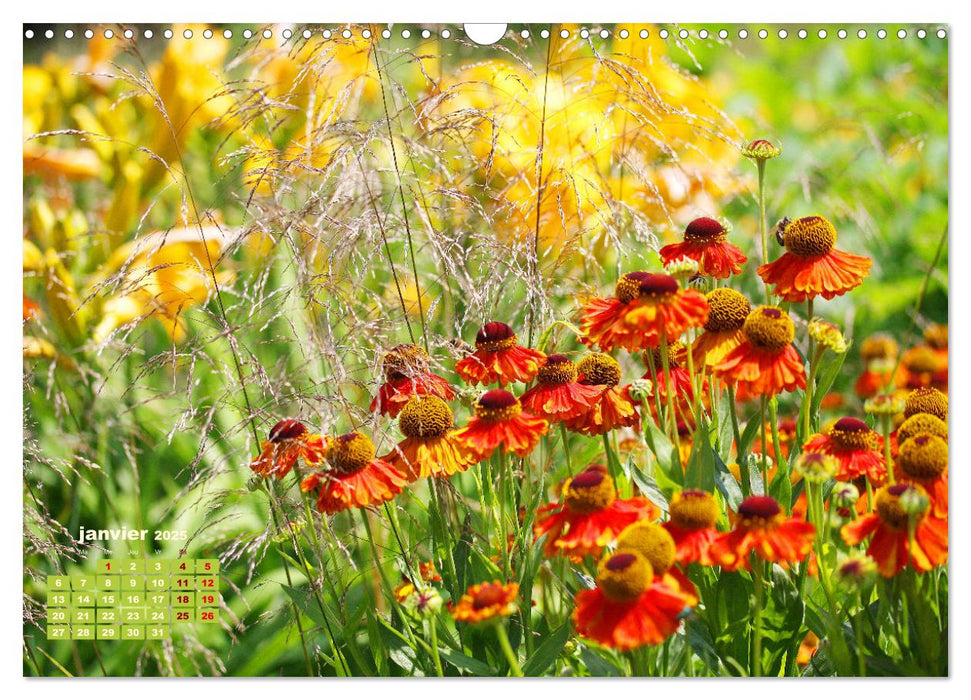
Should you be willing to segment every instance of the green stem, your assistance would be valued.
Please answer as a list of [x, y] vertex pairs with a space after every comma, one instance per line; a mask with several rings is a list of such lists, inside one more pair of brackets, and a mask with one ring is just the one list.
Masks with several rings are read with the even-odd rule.
[[573, 474], [572, 458], [568, 446], [568, 433], [564, 422], [560, 422], [559, 426], [561, 437], [562, 447], [569, 474], [572, 476]]
[[753, 621], [754, 625], [752, 647], [752, 676], [757, 677], [762, 677], [762, 648], [764, 593], [763, 564], [762, 560], [756, 557], [752, 567], [755, 587], [755, 607], [753, 613]]
[[[760, 215], [760, 231], [762, 247], [762, 258], [763, 264], [768, 264], [768, 244], [766, 214], [765, 199], [765, 161], [761, 159], [757, 159], [758, 177], [758, 195]], [[768, 282], [765, 284], [765, 289], [767, 304], [771, 304], [771, 296]]]
[[677, 419], [675, 411], [674, 395], [674, 391], [671, 380], [669, 368], [670, 364], [669, 359], [669, 348], [666, 335], [666, 329], [662, 328], [660, 338], [662, 368], [667, 402], [668, 418], [671, 440], [674, 445], [678, 445]]
[[433, 618], [429, 620], [430, 634], [430, 640], [434, 666], [438, 677], [443, 677], [444, 675], [438, 646], [437, 627], [437, 620]]
[[504, 625], [500, 622], [494, 626], [496, 634], [503, 652], [510, 666], [512, 674], [517, 677], [523, 677], [523, 673], [518, 662], [516, 655], [511, 646]]
[[763, 493], [768, 494], [769, 481], [768, 476], [767, 438], [765, 423], [766, 423], [766, 417], [767, 399], [762, 395], [760, 403], [760, 420], [761, 442], [761, 466], [763, 485]]
[[740, 477], [742, 481], [741, 486], [743, 497], [748, 497], [751, 493], [751, 482], [748, 463], [745, 457], [745, 452], [742, 446], [741, 436], [737, 413], [735, 389], [735, 385], [729, 385], [727, 389], [731, 406], [729, 411], [736, 448], [736, 458], [739, 468]]
[[889, 484], [893, 484], [895, 481], [892, 458], [891, 459], [890, 437], [892, 416], [885, 415], [881, 417], [881, 426], [884, 445], [884, 454]]

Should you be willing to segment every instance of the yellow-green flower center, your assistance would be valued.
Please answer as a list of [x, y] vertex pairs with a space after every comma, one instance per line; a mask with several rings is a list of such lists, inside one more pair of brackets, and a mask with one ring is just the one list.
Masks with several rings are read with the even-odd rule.
[[333, 438], [328, 438], [325, 457], [334, 470], [342, 474], [349, 474], [359, 471], [368, 465], [374, 459], [376, 454], [374, 445], [370, 439], [361, 433], [353, 432]]
[[948, 399], [946, 395], [934, 388], [924, 387], [915, 390], [909, 394], [905, 402], [904, 415], [908, 418], [919, 413], [926, 413], [935, 416], [946, 423], [948, 412]]
[[835, 244], [837, 236], [835, 228], [828, 220], [821, 216], [809, 216], [790, 221], [782, 233], [784, 244], [788, 251], [796, 255], [807, 257], [819, 256], [828, 253]]
[[923, 511], [914, 515], [910, 515], [902, 502], [902, 497], [912, 491], [924, 496], [926, 502], [926, 492], [921, 487], [911, 484], [898, 484], [883, 487], [877, 493], [875, 499], [875, 509], [881, 521], [887, 526], [894, 530], [906, 530], [909, 526], [912, 517], [918, 522], [925, 516], [928, 508], [926, 503]]
[[899, 449], [897, 463], [903, 473], [914, 479], [934, 479], [940, 476], [948, 466], [948, 443], [940, 437], [928, 434], [920, 434], [902, 443]]
[[421, 439], [443, 437], [454, 427], [454, 419], [451, 409], [442, 399], [433, 395], [419, 395], [411, 398], [402, 410], [399, 417], [399, 426], [403, 434], [410, 438], [417, 438]]
[[774, 351], [782, 350], [793, 342], [795, 331], [793, 322], [789, 315], [776, 306], [759, 306], [748, 315], [743, 326], [743, 332], [750, 343], [760, 349]]
[[751, 306], [747, 298], [736, 290], [725, 287], [721, 287], [713, 290], [706, 295], [706, 299], [710, 308], [708, 320], [704, 327], [706, 331], [715, 332], [735, 331], [741, 329], [751, 311]]
[[567, 384], [576, 381], [578, 375], [577, 371], [577, 367], [570, 359], [563, 355], [555, 354], [547, 357], [546, 363], [540, 368], [537, 377], [537, 381], [542, 384], [555, 385]]
[[639, 553], [650, 563], [653, 570], [656, 574], [662, 574], [670, 568], [674, 562], [676, 553], [676, 545], [671, 535], [665, 528], [658, 524], [645, 521], [639, 521], [627, 527], [618, 537], [616, 545], [617, 551], [633, 551]]
[[900, 426], [897, 431], [897, 437], [898, 445], [903, 445], [906, 441], [923, 433], [934, 435], [947, 441], [948, 435], [948, 429], [947, 424], [940, 419], [933, 415], [925, 413], [918, 413], [906, 419]]
[[712, 494], [699, 490], [684, 490], [677, 494], [670, 500], [669, 509], [672, 522], [677, 526], [683, 529], [693, 530], [713, 528], [718, 520], [719, 510], [716, 502]]
[[619, 363], [609, 355], [604, 353], [589, 353], [577, 365], [578, 374], [583, 376], [583, 383], [589, 385], [617, 386], [620, 382], [621, 376], [621, 369]]
[[567, 509], [576, 513], [590, 513], [602, 510], [610, 506], [616, 498], [616, 492], [613, 480], [610, 476], [598, 469], [589, 468], [566, 483], [563, 493], [563, 502]]
[[651, 565], [642, 555], [631, 551], [625, 551], [613, 554], [602, 559], [598, 567], [597, 585], [608, 599], [617, 602], [629, 602], [635, 600], [649, 587], [654, 575]]

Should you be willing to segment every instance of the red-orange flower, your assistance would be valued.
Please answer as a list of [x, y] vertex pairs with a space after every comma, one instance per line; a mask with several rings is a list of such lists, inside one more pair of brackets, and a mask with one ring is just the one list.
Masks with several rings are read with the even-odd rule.
[[719, 508], [712, 494], [699, 490], [684, 490], [674, 495], [669, 503], [670, 520], [663, 524], [674, 540], [676, 547], [676, 561], [683, 565], [697, 562], [704, 566], [714, 566], [709, 552], [711, 544], [718, 536], [716, 525], [719, 515]]
[[25, 295], [23, 295], [23, 321], [25, 322], [40, 314], [40, 307], [32, 300]]
[[720, 534], [712, 543], [709, 550], [713, 561], [727, 570], [748, 569], [750, 565], [749, 554], [754, 552], [757, 557], [768, 562], [787, 564], [802, 561], [810, 552], [816, 531], [812, 524], [796, 518], [787, 518], [776, 500], [771, 497], [758, 495], [745, 498], [739, 506], [734, 528], [731, 532]]
[[685, 600], [686, 605], [693, 607], [699, 602], [697, 590], [691, 581], [676, 564], [676, 556], [677, 546], [670, 532], [663, 525], [640, 519], [623, 530], [617, 538], [616, 552], [633, 551], [643, 556], [651, 565], [655, 579], [660, 579], [672, 589], [681, 593]]
[[740, 389], [752, 396], [773, 396], [779, 393], [806, 387], [806, 378], [802, 362], [792, 343], [795, 331], [793, 322], [787, 313], [774, 306], [760, 306], [750, 313], [743, 326], [745, 340], [726, 355], [723, 360], [714, 367], [715, 374], [728, 384], [736, 383]]
[[700, 369], [713, 367], [723, 359], [725, 355], [744, 341], [745, 337], [742, 329], [746, 319], [751, 311], [750, 303], [744, 295], [728, 287], [714, 289], [706, 295], [706, 300], [709, 305], [710, 312], [702, 334], [698, 337], [693, 346], [696, 367]]
[[660, 344], [660, 336], [662, 329], [671, 343], [689, 328], [705, 325], [708, 314], [708, 306], [703, 295], [693, 289], [680, 290], [676, 279], [668, 275], [637, 271], [626, 274], [618, 280], [614, 297], [590, 300], [582, 309], [580, 324], [582, 342], [589, 346], [598, 346], [607, 353], [618, 346], [632, 352]]
[[377, 458], [372, 440], [362, 434], [354, 432], [334, 438], [327, 438], [325, 456], [330, 468], [307, 477], [301, 484], [301, 490], [306, 493], [320, 488], [316, 507], [321, 513], [333, 514], [349, 508], [362, 507], [391, 500], [402, 491], [407, 481], [405, 475], [391, 464]]
[[659, 511], [645, 498], [617, 499], [613, 480], [601, 465], [593, 465], [565, 483], [562, 503], [550, 503], [540, 509], [537, 515], [542, 516], [534, 526], [534, 534], [537, 539], [545, 535], [544, 553], [548, 558], [560, 554], [576, 558], [597, 554], [627, 526], [640, 519], [654, 519]]
[[895, 378], [896, 385], [901, 388], [914, 389], [939, 385], [947, 386], [947, 359], [946, 354], [942, 357], [939, 352], [927, 345], [918, 345], [906, 351], [901, 358], [899, 371]]
[[475, 413], [466, 426], [456, 431], [455, 437], [459, 440], [475, 454], [477, 461], [487, 459], [495, 449], [501, 446], [505, 452], [525, 457], [535, 448], [541, 436], [548, 431], [549, 425], [546, 420], [524, 412], [520, 403], [513, 395], [503, 389], [494, 389], [484, 393], [478, 400], [474, 408]]
[[303, 458], [308, 464], [315, 465], [323, 461], [323, 445], [321, 435], [311, 434], [300, 421], [293, 419], [286, 419], [277, 423], [271, 428], [268, 440], [262, 442], [260, 455], [250, 463], [250, 469], [262, 477], [274, 477], [282, 480], [291, 470], [298, 459]]
[[947, 519], [934, 517], [930, 512], [926, 494], [920, 486], [903, 482], [883, 487], [877, 493], [874, 500], [874, 512], [865, 515], [844, 526], [840, 531], [846, 544], [855, 545], [873, 535], [866, 552], [877, 564], [879, 573], [885, 577], [894, 577], [907, 565], [919, 571], [928, 571], [946, 562], [948, 546]]
[[474, 453], [455, 437], [453, 414], [446, 403], [434, 395], [424, 395], [411, 398], [399, 415], [399, 428], [406, 437], [390, 452], [381, 458], [401, 471], [412, 481], [429, 476], [448, 477], [467, 468], [477, 461]]
[[834, 226], [822, 216], [808, 216], [789, 222], [781, 234], [787, 252], [774, 262], [760, 266], [757, 272], [766, 284], [775, 285], [773, 292], [789, 302], [801, 302], [820, 295], [827, 299], [843, 294], [860, 285], [868, 274], [873, 263], [869, 258], [840, 251], [834, 248], [837, 236]]
[[680, 615], [686, 606], [684, 595], [670, 588], [661, 578], [655, 578], [650, 563], [637, 552], [625, 551], [606, 556], [599, 564], [596, 589], [577, 592], [573, 617], [574, 625], [578, 633], [605, 646], [621, 650], [628, 650], [647, 645], [659, 644], [678, 630]]
[[840, 481], [851, 481], [861, 476], [866, 476], [873, 485], [881, 485], [887, 476], [886, 461], [882, 453], [882, 438], [863, 421], [854, 417], [845, 417], [840, 419], [822, 433], [814, 435], [802, 446], [805, 453], [821, 453], [833, 456], [839, 465], [835, 478]]
[[516, 611], [516, 602], [519, 592], [518, 583], [503, 584], [498, 581], [477, 584], [470, 586], [458, 603], [451, 607], [452, 617], [457, 621], [475, 624], [489, 621], [499, 617], [511, 615]]
[[526, 383], [532, 382], [545, 358], [544, 353], [520, 346], [516, 335], [507, 324], [494, 321], [485, 324], [476, 335], [476, 352], [456, 363], [456, 371], [463, 380], [473, 385], [480, 384], [486, 385], [498, 382], [503, 385], [518, 381]]
[[404, 344], [393, 347], [383, 358], [383, 369], [385, 376], [385, 382], [380, 388], [378, 394], [371, 403], [370, 410], [395, 418], [412, 396], [430, 394], [446, 400], [454, 399], [454, 391], [445, 379], [429, 371], [429, 357], [423, 349], [413, 344]]
[[639, 282], [638, 295], [620, 321], [620, 326], [640, 339], [638, 349], [660, 346], [662, 336], [672, 343], [690, 328], [701, 327], [708, 321], [709, 309], [705, 296], [694, 289], [679, 289], [676, 278], [663, 274], [649, 274]]
[[589, 412], [604, 390], [603, 386], [593, 386], [579, 383], [577, 367], [569, 358], [560, 354], [547, 356], [546, 361], [537, 374], [537, 384], [520, 397], [521, 405], [536, 415], [553, 422], [558, 422], [574, 418]]
[[[896, 461], [898, 470], [897, 478], [918, 485], [926, 491], [930, 499], [932, 516], [942, 518], [947, 517], [948, 509], [948, 446], [946, 435], [943, 437], [924, 432], [906, 439], [900, 446]], [[922, 416], [929, 421], [939, 419], [923, 414], [917, 414], [908, 421]]]
[[602, 353], [590, 353], [577, 364], [580, 384], [599, 387], [602, 393], [592, 404], [590, 410], [564, 421], [568, 429], [588, 435], [600, 435], [618, 427], [635, 427], [639, 425], [639, 415], [626, 387], [620, 387], [621, 373], [620, 365], [614, 358]]
[[699, 262], [699, 270], [700, 274], [718, 279], [723, 279], [739, 273], [747, 259], [739, 248], [727, 242], [727, 232], [722, 224], [716, 220], [708, 217], [700, 217], [689, 223], [684, 232], [683, 242], [662, 247], [659, 252], [662, 264], [666, 265], [670, 262], [679, 258], [686, 257]]

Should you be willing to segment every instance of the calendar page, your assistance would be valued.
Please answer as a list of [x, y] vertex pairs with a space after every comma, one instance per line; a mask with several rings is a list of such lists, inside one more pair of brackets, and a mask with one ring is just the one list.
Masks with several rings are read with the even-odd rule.
[[23, 676], [35, 677], [846, 677], [949, 676], [949, 25], [930, 23], [642, 23], [549, 24], [22, 24], [23, 474]]

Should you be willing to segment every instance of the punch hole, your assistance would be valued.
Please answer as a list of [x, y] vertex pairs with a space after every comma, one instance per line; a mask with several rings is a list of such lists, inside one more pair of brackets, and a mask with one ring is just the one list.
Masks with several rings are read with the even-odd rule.
[[481, 45], [491, 45], [503, 38], [505, 34], [507, 26], [506, 24], [492, 24], [477, 23], [463, 25], [466, 36], [475, 43]]

